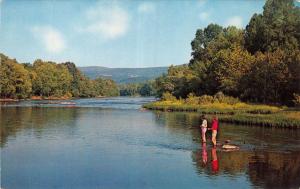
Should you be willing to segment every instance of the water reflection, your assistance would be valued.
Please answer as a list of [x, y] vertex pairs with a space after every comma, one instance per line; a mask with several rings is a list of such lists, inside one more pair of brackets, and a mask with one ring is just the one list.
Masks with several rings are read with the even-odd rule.
[[[202, 143], [201, 156], [201, 158], [197, 157], [200, 156], [200, 150], [192, 153], [192, 158], [196, 165], [198, 169], [198, 173], [201, 174], [203, 169], [206, 169], [206, 173], [208, 173], [208, 163], [211, 167], [211, 173], [213, 174], [217, 174], [219, 170], [219, 165], [217, 153], [217, 149], [215, 148], [211, 148], [211, 155], [208, 159], [207, 146], [207, 145], [206, 143]], [[209, 159], [210, 157], [210, 161]]]
[[75, 133], [76, 127], [75, 120], [79, 118], [78, 109], [72, 108], [49, 108], [29, 107], [23, 108], [25, 107], [10, 107], [8, 108], [0, 107], [0, 113], [1, 145], [2, 148], [6, 144], [8, 137], [16, 137], [19, 131], [31, 129], [36, 137], [41, 137], [44, 131], [49, 131], [44, 129], [45, 128], [49, 127], [54, 129], [58, 127], [62, 127], [68, 125], [72, 126], [65, 129], [61, 129], [59, 130], [71, 135]]
[[284, 153], [268, 152], [256, 152], [252, 153], [248, 160], [249, 161], [247, 173], [250, 179], [256, 185], [265, 188], [298, 188], [300, 185], [300, 152], [288, 152]]
[[[240, 147], [240, 151], [226, 152], [219, 148], [213, 148], [211, 144], [211, 132], [207, 132], [207, 143], [201, 143], [200, 114], [192, 113], [157, 112], [133, 110], [105, 110], [97, 108], [27, 107], [7, 107], [0, 109], [1, 143], [6, 170], [3, 178], [6, 185], [13, 183], [15, 177], [26, 183], [32, 179], [28, 173], [33, 168], [44, 173], [49, 172], [49, 176], [60, 174], [57, 178], [64, 178], [62, 182], [70, 185], [80, 180], [76, 179], [80, 173], [83, 179], [81, 187], [92, 180], [95, 185], [99, 184], [108, 183], [107, 179], [115, 178], [111, 182], [127, 184], [121, 186], [132, 186], [135, 180], [142, 180], [149, 188], [159, 185], [147, 185], [147, 183], [162, 183], [165, 188], [170, 188], [170, 182], [178, 187], [179, 182], [192, 187], [198, 186], [203, 182], [211, 182], [219, 179], [224, 182], [218, 186], [220, 187], [234, 179], [243, 178], [240, 188], [254, 187], [273, 188], [296, 188], [300, 186], [300, 153], [299, 130], [288, 130], [228, 125], [220, 123], [220, 129], [217, 140], [221, 143], [228, 140]], [[17, 140], [21, 137], [41, 144], [18, 144], [26, 140]], [[47, 141], [47, 137], [55, 137], [59, 135], [59, 139], [56, 143]], [[19, 161], [24, 161], [20, 169], [14, 169], [15, 162], [19, 163]], [[39, 175], [35, 175], [39, 184], [44, 182]], [[57, 182], [50, 179], [46, 181], [50, 184]], [[68, 169], [62, 169], [60, 165], [67, 165]], [[52, 149], [51, 153], [47, 153], [48, 149]], [[182, 172], [182, 178], [177, 177]], [[41, 140], [33, 140], [37, 137]], [[56, 166], [54, 170], [52, 163]], [[17, 157], [25, 158], [21, 160]], [[10, 163], [11, 158], [14, 162]], [[208, 121], [210, 126], [210, 117]], [[180, 172], [176, 172], [177, 168]]]
[[211, 165], [212, 169], [212, 173], [214, 173], [214, 174], [218, 172], [219, 170], [219, 166], [218, 162], [217, 151], [216, 147], [213, 147], [211, 150], [212, 157], [212, 161]]
[[208, 159], [206, 145], [206, 143], [203, 143], [202, 146], [202, 161], [204, 166], [206, 166]]
[[[265, 188], [296, 188], [300, 186], [300, 151], [299, 130], [292, 130], [252, 127], [221, 124], [220, 135], [218, 133], [218, 142], [223, 143], [228, 140], [241, 147], [239, 151], [226, 151], [219, 148], [213, 148], [210, 142], [201, 144], [201, 134], [199, 126], [200, 114], [168, 113], [162, 113], [165, 120], [165, 125], [174, 132], [181, 132], [182, 129], [188, 130], [194, 141], [200, 147], [192, 151], [191, 156], [199, 176], [203, 176], [203, 174], [210, 176], [214, 175], [234, 177], [246, 174], [253, 185]], [[210, 138], [210, 133], [206, 135]], [[212, 153], [207, 153], [209, 151]]]

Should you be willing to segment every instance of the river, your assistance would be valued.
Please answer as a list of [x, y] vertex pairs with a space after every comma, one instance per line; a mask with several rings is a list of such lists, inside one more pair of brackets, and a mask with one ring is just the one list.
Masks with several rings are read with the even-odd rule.
[[300, 130], [295, 130], [243, 126], [220, 123], [218, 142], [222, 143], [226, 140], [231, 140], [231, 143], [240, 146], [240, 151], [226, 152], [219, 148], [213, 149], [209, 141], [205, 147], [201, 143], [199, 124], [200, 115], [196, 113], [155, 112], [141, 109], [142, 104], [155, 100], [154, 98], [138, 98], [117, 97], [113, 98], [71, 100], [75, 105], [60, 104], [55, 101], [23, 101], [16, 103], [2, 104], [0, 109], [1, 143], [1, 187], [6, 189], [65, 188], [87, 188], [91, 189], [104, 188], [223, 188], [300, 188]]

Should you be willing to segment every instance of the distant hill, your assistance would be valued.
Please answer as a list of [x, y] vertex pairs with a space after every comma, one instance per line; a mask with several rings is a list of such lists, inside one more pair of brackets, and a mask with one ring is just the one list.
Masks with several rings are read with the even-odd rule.
[[79, 67], [79, 71], [80, 70], [87, 76], [92, 79], [94, 79], [98, 77], [110, 78], [114, 80], [115, 82], [120, 83], [135, 83], [142, 82], [153, 79], [167, 72], [168, 67], [159, 67], [139, 68], [110, 68], [98, 66], [90, 66], [88, 67]]

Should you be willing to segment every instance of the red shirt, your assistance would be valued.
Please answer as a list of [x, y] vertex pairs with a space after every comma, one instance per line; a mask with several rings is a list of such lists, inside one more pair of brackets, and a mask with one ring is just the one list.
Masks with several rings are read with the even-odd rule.
[[213, 118], [212, 125], [212, 130], [218, 130], [218, 120], [214, 119]]

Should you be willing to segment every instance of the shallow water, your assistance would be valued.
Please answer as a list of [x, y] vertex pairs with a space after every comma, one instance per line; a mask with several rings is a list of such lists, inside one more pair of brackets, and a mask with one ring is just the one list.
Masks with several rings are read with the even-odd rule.
[[229, 140], [240, 147], [239, 151], [226, 152], [218, 148], [215, 152], [209, 141], [206, 146], [202, 146], [200, 137], [199, 122], [199, 114], [193, 113], [157, 112], [140, 110], [141, 104], [155, 99], [151, 98], [120, 98], [94, 99], [83, 99], [73, 100], [77, 105], [45, 104], [49, 101], [26, 101], [19, 103], [2, 104], [0, 115], [1, 137], [1, 187], [10, 189], [19, 188], [300, 188], [300, 130], [289, 130], [231, 125], [220, 123], [220, 131], [218, 137], [219, 144]]

